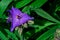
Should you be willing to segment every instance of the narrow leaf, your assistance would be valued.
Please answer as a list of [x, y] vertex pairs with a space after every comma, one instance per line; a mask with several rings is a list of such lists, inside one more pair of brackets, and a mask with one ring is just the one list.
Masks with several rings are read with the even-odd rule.
[[[36, 33], [45, 28], [49, 26], [54, 24], [55, 23], [48, 22], [47, 23], [46, 22], [44, 26], [37, 25], [33, 25], [31, 26], [35, 27], [35, 32]], [[24, 34], [28, 34], [25, 36], [28, 37], [27, 39], [32, 35], [34, 34], [34, 33], [31, 34], [30, 31], [28, 31]], [[37, 28], [38, 28], [38, 29], [37, 30]], [[31, 29], [31, 31], [32, 31], [32, 30]]]
[[34, 9], [36, 13], [40, 16], [49, 20], [60, 24], [60, 21], [57, 20], [51, 16], [46, 12], [41, 9]]
[[30, 8], [27, 6], [23, 8], [22, 12], [29, 14], [30, 14]]
[[41, 7], [41, 6], [47, 2], [47, 0], [37, 0], [33, 2], [30, 6], [30, 7], [37, 8]]
[[13, 1], [11, 0], [2, 0], [0, 3], [0, 18], [1, 18], [8, 5]]
[[56, 26], [52, 28], [51, 29], [44, 33], [39, 37], [38, 36], [37, 40], [46, 40], [48, 38], [55, 32], [57, 27]]
[[7, 31], [8, 36], [14, 40], [18, 40], [18, 37], [17, 39], [16, 35], [9, 31], [10, 30], [5, 29], [6, 33]]
[[8, 40], [6, 36], [0, 31], [0, 36], [1, 40]]
[[38, 24], [39, 29], [35, 29], [35, 32], [37, 32], [45, 28], [54, 24], [55, 23], [47, 22], [47, 24], [46, 22], [44, 26], [39, 26]]
[[33, 0], [21, 0], [21, 1], [17, 3], [15, 7], [18, 8], [20, 8], [26, 5], [32, 1]]
[[15, 30], [14, 32], [17, 37], [21, 40], [22, 40], [22, 34], [21, 36], [18, 32], [18, 30]]

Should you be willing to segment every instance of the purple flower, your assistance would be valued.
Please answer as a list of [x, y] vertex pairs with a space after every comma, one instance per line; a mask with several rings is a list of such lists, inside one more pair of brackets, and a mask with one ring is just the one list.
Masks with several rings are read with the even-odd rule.
[[11, 10], [8, 11], [10, 12], [7, 22], [11, 22], [11, 26], [10, 31], [12, 32], [16, 27], [21, 25], [29, 21], [30, 20], [31, 20], [35, 18], [29, 16], [29, 15], [26, 14], [21, 12], [19, 9], [12, 7]]

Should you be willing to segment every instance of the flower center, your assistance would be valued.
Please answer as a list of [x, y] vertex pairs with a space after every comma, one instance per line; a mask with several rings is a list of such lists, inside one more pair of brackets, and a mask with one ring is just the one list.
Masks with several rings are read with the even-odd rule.
[[21, 18], [18, 14], [16, 17], [17, 19], [21, 19]]

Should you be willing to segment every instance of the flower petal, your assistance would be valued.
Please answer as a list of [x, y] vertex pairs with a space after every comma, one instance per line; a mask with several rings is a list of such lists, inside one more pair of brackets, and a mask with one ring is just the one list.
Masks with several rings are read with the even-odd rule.
[[9, 30], [13, 31], [16, 27], [20, 25], [19, 20], [14, 18], [13, 19], [11, 25], [11, 29]]
[[25, 23], [30, 20], [35, 19], [31, 17], [26, 14], [25, 13], [21, 19], [20, 18], [20, 23], [21, 25]]

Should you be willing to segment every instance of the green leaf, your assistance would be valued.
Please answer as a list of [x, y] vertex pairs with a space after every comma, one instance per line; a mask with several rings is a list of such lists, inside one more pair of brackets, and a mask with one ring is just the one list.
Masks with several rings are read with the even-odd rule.
[[39, 40], [45, 40], [51, 36], [53, 33], [54, 35], [54, 33], [56, 30], [57, 26], [55, 26], [49, 30], [41, 35], [41, 36], [36, 39]]
[[17, 34], [17, 38], [18, 36], [20, 40], [22, 40], [22, 34], [21, 36], [18, 32], [18, 30], [15, 30], [14, 32], [16, 36]]
[[37, 0], [33, 2], [30, 6], [30, 7], [37, 8], [41, 7], [41, 6], [47, 2], [47, 0]]
[[[49, 26], [55, 24], [55, 23], [50, 22], [46, 22], [44, 26], [37, 25], [33, 25], [31, 26], [35, 27], [35, 34], [36, 33]], [[31, 35], [30, 31], [28, 31], [24, 34], [26, 35], [27, 39], [32, 35], [34, 34], [33, 32]], [[37, 30], [37, 28], [38, 28], [38, 29]], [[32, 31], [32, 30], [31, 29], [31, 31]]]
[[47, 39], [50, 40], [54, 40], [54, 33]]
[[8, 40], [6, 36], [0, 31], [0, 36], [1, 40]]
[[35, 33], [45, 28], [54, 24], [55, 23], [48, 22], [47, 23], [46, 22], [44, 26], [39, 26], [38, 24], [39, 29], [35, 29]]
[[18, 37], [17, 39], [16, 35], [9, 31], [10, 30], [5, 29], [6, 33], [7, 31], [8, 36], [14, 40], [18, 40]]
[[15, 34], [16, 35], [20, 38], [19, 34], [18, 36], [18, 31], [15, 30], [14, 32]]
[[32, 1], [33, 0], [23, 0], [19, 2], [18, 2], [15, 7], [18, 8], [20, 8], [26, 5]]
[[60, 11], [60, 6], [57, 6], [55, 10], [55, 12]]
[[41, 9], [34, 9], [35, 12], [40, 16], [49, 20], [60, 24], [60, 21], [57, 20], [51, 16], [46, 12]]
[[0, 3], [0, 18], [1, 18], [8, 5], [13, 1], [11, 0], [2, 0]]
[[29, 14], [30, 14], [30, 8], [27, 6], [23, 8], [22, 12]]

